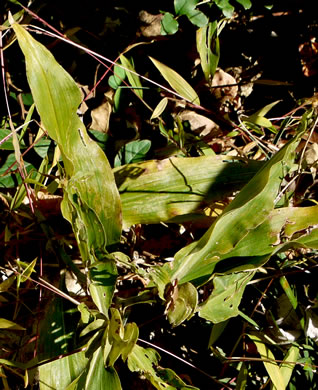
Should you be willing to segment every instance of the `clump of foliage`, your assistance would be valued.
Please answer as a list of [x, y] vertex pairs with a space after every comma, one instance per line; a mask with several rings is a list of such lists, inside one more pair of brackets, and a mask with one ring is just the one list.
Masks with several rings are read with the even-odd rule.
[[[317, 122], [316, 97], [299, 102], [290, 113], [275, 121], [267, 118], [277, 101], [245, 115], [233, 109], [238, 102], [238, 85], [215, 84], [217, 77], [225, 77], [220, 68], [220, 31], [225, 25], [223, 20], [212, 20], [201, 11], [199, 2], [174, 1], [175, 13], [158, 14], [163, 35], [176, 33], [179, 27], [176, 17], [184, 15], [197, 27], [194, 34], [200, 66], [200, 83], [194, 87], [195, 77], [187, 79], [172, 67], [150, 55], [148, 64], [154, 77], [137, 71], [136, 59], [131, 53], [146, 42], [139, 42], [125, 48], [114, 62], [86, 49], [94, 58], [111, 64], [113, 74], [106, 75], [108, 85], [101, 104], [106, 121], [95, 119], [87, 127], [83, 96], [87, 93], [58, 62], [47, 47], [34, 38], [32, 32], [53, 35], [40, 27], [17, 23], [23, 12], [8, 16], [2, 30], [12, 33], [6, 51], [17, 40], [23, 54], [29, 91], [10, 94], [26, 111], [21, 121], [9, 114], [2, 118], [1, 139], [2, 160], [1, 179], [2, 251], [0, 301], [2, 307], [0, 373], [3, 386], [7, 390], [15, 384], [46, 389], [145, 388], [168, 389], [194, 389], [220, 386], [231, 389], [264, 388], [268, 385], [279, 390], [297, 388], [298, 383], [305, 383], [313, 389], [318, 337], [314, 277], [317, 264], [318, 235], [317, 206], [314, 187], [317, 163], [317, 149], [311, 141]], [[181, 370], [159, 362], [170, 350], [156, 344], [156, 332], [176, 339], [183, 329], [196, 340], [207, 334], [203, 349], [215, 366], [210, 372], [202, 365], [192, 364], [191, 340], [183, 339], [179, 349], [185, 351]], [[127, 132], [133, 130], [133, 137], [115, 138], [110, 118], [127, 114]], [[234, 13], [229, 1], [209, 1], [205, 6], [217, 6], [227, 18]], [[204, 107], [207, 92], [218, 108], [220, 115]], [[209, 133], [195, 132], [193, 118], [200, 121], [199, 128], [210, 126]], [[250, 1], [237, 1], [247, 11], [251, 6]], [[53, 37], [59, 42], [67, 39], [55, 33]], [[164, 229], [166, 236], [157, 234], [155, 228]], [[223, 137], [222, 151], [218, 152], [219, 139]], [[147, 131], [139, 123], [142, 115]], [[145, 339], [149, 323], [151, 337]], [[35, 154], [28, 160], [29, 149]], [[125, 384], [127, 374], [132, 383]]]

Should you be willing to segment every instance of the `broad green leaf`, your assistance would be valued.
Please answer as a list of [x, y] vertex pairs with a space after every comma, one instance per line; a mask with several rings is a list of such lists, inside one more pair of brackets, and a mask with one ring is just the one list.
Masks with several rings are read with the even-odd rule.
[[46, 156], [47, 156], [49, 148], [52, 143], [52, 140], [44, 137], [39, 140], [34, 147], [34, 149], [39, 156], [43, 158]]
[[[21, 175], [17, 172], [16, 158], [14, 152], [7, 157], [7, 158], [3, 164], [0, 168], [0, 188], [12, 188], [22, 183]], [[30, 163], [26, 162], [24, 162], [24, 166], [28, 174], [32, 169], [36, 169]], [[9, 173], [4, 176], [3, 176], [5, 172]]]
[[241, 257], [243, 263], [249, 266], [253, 266], [251, 259], [256, 253], [259, 256], [270, 256], [293, 245], [297, 247], [302, 246], [310, 248], [315, 248], [318, 246], [317, 235], [318, 228], [316, 227], [318, 223], [318, 206], [313, 206], [309, 207], [290, 207], [275, 209], [270, 212], [267, 219], [263, 222], [255, 229], [251, 231], [242, 239], [231, 253], [231, 257], [236, 259], [236, 265], [239, 265], [238, 261]]
[[239, 306], [245, 288], [247, 284], [253, 276], [254, 272], [243, 272], [220, 276], [214, 276], [213, 281], [214, 288], [208, 299], [198, 307], [199, 316], [214, 323], [220, 323], [239, 314], [238, 306]]
[[297, 362], [299, 354], [299, 347], [295, 345], [292, 345], [288, 351], [284, 358], [284, 362], [281, 364], [280, 369], [281, 375], [282, 375], [285, 386], [287, 388], [289, 382], [293, 371]]
[[195, 8], [198, 3], [198, 0], [175, 0], [174, 3], [175, 11], [177, 15], [186, 15], [191, 22], [198, 27], [202, 27], [208, 23], [208, 19], [202, 12]]
[[162, 114], [166, 107], [168, 103], [168, 99], [166, 97], [162, 99], [155, 108], [151, 116], [150, 120], [158, 118]]
[[275, 362], [275, 358], [273, 354], [260, 338], [255, 335], [248, 335], [250, 339], [254, 342], [260, 355], [262, 359], [264, 359], [263, 363], [269, 375], [272, 382], [277, 390], [285, 390], [286, 388], [285, 382], [277, 362]]
[[90, 363], [88, 372], [85, 376], [85, 387], [79, 386], [75, 389], [79, 390], [83, 389], [88, 390], [98, 390], [103, 389], [120, 390], [122, 389], [118, 375], [116, 371], [113, 367], [104, 367], [103, 353], [102, 348], [99, 348], [95, 351]]
[[[274, 202], [279, 190], [281, 181], [286, 174], [286, 170], [291, 164], [293, 160], [293, 154], [298, 142], [298, 138], [295, 138], [277, 153], [272, 159], [268, 161], [239, 193], [232, 202], [224, 211], [222, 215], [214, 222], [200, 240], [182, 249], [177, 253], [173, 262], [169, 265], [165, 266], [170, 274], [172, 280], [177, 279], [182, 283], [200, 278], [204, 278], [208, 279], [212, 274], [215, 268], [216, 264], [225, 259], [233, 257], [233, 253], [242, 240], [261, 224], [267, 220], [270, 213], [274, 208]], [[259, 247], [253, 247], [254, 255], [259, 256]], [[235, 268], [234, 262], [230, 268]]]
[[174, 90], [185, 99], [190, 102], [194, 104], [199, 105], [200, 101], [198, 96], [194, 89], [187, 83], [187, 81], [171, 68], [165, 65], [151, 57], [149, 57], [153, 63], [157, 68], [161, 74]]
[[163, 17], [161, 21], [161, 34], [163, 35], [167, 35], [174, 34], [178, 31], [179, 25], [178, 21], [177, 21], [171, 13], [167, 12], [165, 12]]
[[169, 322], [172, 326], [177, 326], [186, 320], [191, 318], [195, 311], [197, 307], [198, 299], [198, 294], [196, 288], [190, 283], [186, 283], [176, 287], [176, 298], [172, 298], [170, 302], [170, 306], [167, 311], [167, 315]]
[[[12, 140], [12, 133], [10, 130], [4, 129], [0, 129], [0, 149], [3, 150], [14, 150], [14, 148]], [[20, 143], [20, 147], [21, 149], [25, 149], [26, 148], [25, 144], [23, 140], [21, 140]], [[6, 139], [4, 142], [2, 141], [5, 139]]]
[[205, 217], [204, 212], [205, 207], [213, 202], [221, 199], [239, 189], [252, 178], [262, 164], [254, 161], [246, 163], [223, 158], [219, 156], [204, 156], [189, 158], [172, 158], [159, 161], [155, 160], [137, 164], [130, 164], [114, 169], [115, 178], [120, 192], [123, 210], [123, 221], [125, 227], [140, 223], [155, 223], [173, 221], [178, 222], [190, 220], [200, 217]]
[[[77, 379], [79, 379], [81, 375], [85, 370], [89, 361], [85, 356], [85, 352], [78, 352], [63, 358], [59, 358], [49, 363], [44, 364], [39, 367], [39, 384], [40, 390], [63, 390], [67, 389], [70, 384]], [[74, 387], [72, 389], [85, 389], [82, 387], [78, 388]]]
[[[60, 359], [61, 355], [71, 352], [75, 346], [74, 342], [78, 316], [77, 310], [67, 301], [62, 298], [58, 297], [47, 307], [45, 318], [41, 326], [38, 356], [39, 361], [46, 359], [57, 358], [49, 363], [39, 366], [39, 377], [40, 389], [65, 389], [74, 379], [78, 377], [85, 368], [88, 362], [88, 360], [83, 352], [73, 354]], [[62, 289], [63, 282], [62, 280], [60, 287]]]
[[[154, 368], [158, 365], [158, 363], [160, 356], [156, 350], [149, 348], [146, 349], [136, 344], [133, 349], [127, 360], [128, 364], [128, 368], [133, 372], [139, 372], [145, 375], [148, 379], [152, 378], [151, 382], [153, 385], [153, 380], [160, 383], [161, 381]], [[164, 387], [159, 387], [160, 389]]]
[[124, 326], [122, 321], [121, 316], [118, 310], [111, 308], [111, 316], [109, 324], [107, 331], [107, 339], [105, 344], [104, 353], [105, 366], [113, 366], [118, 358], [121, 356], [124, 361], [126, 360], [138, 340], [139, 330], [135, 323], [129, 323]]
[[11, 321], [4, 318], [0, 318], [0, 329], [18, 330], [24, 330], [26, 329], [19, 325], [14, 322]]
[[249, 0], [236, 0], [237, 2], [243, 6], [245, 10], [250, 9], [252, 5], [251, 1]]
[[132, 163], [136, 163], [145, 160], [147, 154], [151, 147], [151, 141], [146, 139], [138, 140], [132, 141], [128, 143], [123, 146], [115, 157], [114, 166], [117, 167], [121, 165]]
[[209, 20], [206, 15], [202, 12], [196, 9], [192, 12], [192, 14], [191, 15], [187, 15], [191, 23], [198, 27], [202, 27], [208, 24]]
[[51, 138], [56, 141], [61, 151], [66, 173], [64, 197], [62, 207], [63, 216], [71, 222], [84, 260], [94, 262], [96, 253], [105, 251], [105, 247], [118, 242], [121, 234], [120, 208], [120, 198], [114, 180], [112, 171], [105, 155], [95, 142], [90, 139], [83, 124], [78, 117], [76, 112], [81, 100], [80, 90], [72, 78], [55, 60], [51, 53], [42, 45], [35, 40], [23, 27], [14, 22], [13, 26], [26, 61], [27, 76], [36, 107], [41, 117], [42, 123]]
[[[89, 268], [89, 273], [90, 283], [89, 288], [91, 296], [99, 311], [103, 313], [108, 318], [108, 309], [111, 304], [115, 287], [117, 276], [117, 269], [115, 263], [112, 258], [107, 258], [106, 255], [102, 261], [94, 262]], [[100, 258], [102, 256], [97, 256]]]
[[215, 0], [215, 4], [221, 9], [225, 17], [230, 18], [232, 17], [234, 11], [234, 7], [229, 3], [229, 0]]
[[175, 11], [177, 15], [186, 15], [191, 14], [194, 10], [198, 2], [198, 0], [174, 0], [174, 5]]
[[138, 345], [135, 345], [131, 353], [128, 357], [128, 367], [131, 371], [140, 373], [144, 375], [151, 383], [156, 389], [161, 390], [184, 390], [188, 389], [195, 390], [199, 390], [192, 386], [187, 386], [172, 370], [168, 370], [158, 367], [158, 362], [160, 358], [159, 354], [154, 349], [148, 348], [143, 348]]
[[125, 71], [129, 81], [133, 90], [136, 94], [138, 96], [142, 99], [143, 97], [143, 91], [139, 76], [136, 74], [136, 70], [135, 69], [129, 60], [122, 54], [120, 58], [122, 64], [126, 69]]

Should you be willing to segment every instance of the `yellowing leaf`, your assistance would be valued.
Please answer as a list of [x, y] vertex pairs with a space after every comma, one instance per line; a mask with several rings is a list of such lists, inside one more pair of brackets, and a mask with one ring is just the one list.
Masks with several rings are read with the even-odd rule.
[[168, 99], [166, 97], [162, 99], [155, 108], [152, 114], [150, 120], [155, 119], [159, 117], [162, 114], [166, 107], [168, 103]]
[[200, 105], [200, 101], [198, 96], [194, 89], [190, 86], [188, 82], [175, 71], [166, 65], [151, 57], [149, 57], [153, 63], [157, 68], [161, 74], [175, 91], [182, 97], [186, 100], [196, 105]]
[[261, 339], [254, 335], [248, 335], [250, 339], [254, 342], [257, 348], [258, 352], [263, 360], [263, 363], [270, 377], [270, 378], [277, 390], [285, 390], [286, 386], [285, 387], [285, 382], [281, 373], [280, 368], [277, 362], [275, 362], [275, 358], [273, 354], [267, 346], [263, 342]]
[[0, 318], [0, 329], [20, 330], [24, 330], [26, 329], [16, 323], [6, 319], [2, 318]]

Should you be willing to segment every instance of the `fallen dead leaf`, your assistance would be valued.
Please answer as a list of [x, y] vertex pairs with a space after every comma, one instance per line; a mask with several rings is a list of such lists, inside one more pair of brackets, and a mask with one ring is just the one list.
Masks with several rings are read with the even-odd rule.
[[193, 111], [189, 110], [184, 110], [178, 115], [181, 120], [184, 121], [188, 121], [191, 127], [191, 130], [196, 134], [204, 137], [213, 133], [214, 135], [218, 134], [220, 129], [218, 125], [210, 119]]
[[106, 133], [108, 133], [110, 116], [112, 111], [112, 106], [111, 102], [113, 97], [114, 92], [115, 91], [111, 90], [106, 93], [105, 94], [102, 104], [91, 111], [91, 114], [92, 122], [90, 126], [91, 129]]

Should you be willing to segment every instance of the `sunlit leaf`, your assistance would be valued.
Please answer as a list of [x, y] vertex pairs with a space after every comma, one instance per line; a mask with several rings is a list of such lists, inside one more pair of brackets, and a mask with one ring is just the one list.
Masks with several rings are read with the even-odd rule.
[[139, 96], [142, 100], [143, 96], [143, 91], [139, 76], [136, 73], [136, 71], [134, 67], [130, 61], [122, 54], [120, 58], [122, 64], [126, 69], [126, 74], [131, 85], [133, 89], [137, 96]]
[[96, 262], [90, 266], [89, 271], [90, 283], [89, 288], [93, 301], [101, 312], [108, 318], [108, 309], [111, 304], [115, 287], [117, 276], [117, 269], [114, 261], [110, 258], [105, 257], [103, 261]]
[[273, 354], [269, 348], [264, 343], [260, 338], [255, 335], [248, 335], [250, 339], [254, 342], [260, 355], [264, 359], [263, 363], [270, 377], [270, 378], [277, 390], [285, 390], [286, 386], [278, 363], [276, 362]]
[[220, 48], [218, 34], [218, 25], [216, 21], [210, 23], [206, 26], [202, 27], [197, 30], [196, 37], [196, 44], [199, 55], [200, 55], [201, 65], [206, 81], [211, 80], [217, 68], [220, 57]]
[[281, 374], [283, 378], [284, 383], [286, 387], [286, 389], [291, 378], [292, 373], [294, 369], [299, 356], [299, 347], [295, 345], [292, 345], [289, 349], [284, 358], [284, 362], [281, 364], [280, 369]]
[[157, 68], [161, 74], [175, 91], [185, 99], [194, 104], [200, 105], [200, 101], [198, 96], [194, 89], [187, 83], [187, 81], [171, 68], [165, 65], [151, 57], [149, 57], [153, 63]]
[[4, 318], [0, 318], [0, 329], [20, 330], [25, 330], [25, 328], [19, 325], [14, 322], [11, 321]]
[[131, 353], [128, 357], [128, 366], [130, 370], [134, 372], [138, 372], [144, 375], [151, 383], [156, 389], [161, 390], [184, 390], [188, 389], [195, 390], [199, 390], [192, 386], [188, 386], [171, 370], [167, 371], [161, 368], [157, 372], [156, 367], [158, 366], [158, 362], [160, 358], [159, 354], [153, 349], [149, 348], [143, 348], [138, 345], [135, 345]]
[[219, 156], [203, 156], [191, 158], [172, 158], [159, 161], [154, 160], [142, 163], [125, 165], [114, 170], [115, 177], [121, 196], [124, 226], [140, 223], [155, 223], [173, 221], [183, 221], [206, 217], [203, 211], [206, 206], [214, 201], [221, 199], [234, 191], [239, 189], [252, 178], [262, 164], [251, 160], [247, 164], [237, 161], [223, 159]]
[[124, 326], [122, 320], [121, 316], [118, 310], [111, 308], [111, 316], [109, 324], [107, 331], [107, 337], [104, 354], [106, 366], [113, 366], [118, 358], [122, 356], [123, 360], [125, 361], [131, 352], [137, 341], [139, 333], [138, 326], [134, 323], [129, 323]]
[[[293, 152], [298, 142], [297, 138], [290, 142], [271, 159], [260, 170], [240, 192], [217, 220], [212, 225], [200, 240], [182, 249], [177, 253], [173, 262], [169, 266], [165, 266], [170, 274], [172, 280], [177, 279], [182, 283], [204, 277], [208, 279], [214, 270], [216, 266], [221, 260], [231, 258], [234, 253], [236, 248], [245, 237], [251, 233], [266, 220], [268, 221], [268, 216], [274, 208], [274, 202], [279, 190], [281, 181], [285, 174], [288, 166], [291, 166], [293, 159]], [[251, 246], [250, 251], [254, 250], [254, 254], [259, 256], [259, 243], [252, 247]], [[235, 269], [236, 264], [232, 262], [230, 268]]]
[[177, 326], [186, 320], [190, 318], [194, 313], [196, 309], [198, 301], [198, 296], [196, 288], [190, 283], [186, 283], [176, 287], [177, 291], [176, 294], [176, 298], [171, 300], [167, 315], [169, 322], [172, 326]]
[[166, 107], [168, 103], [168, 99], [166, 97], [162, 99], [155, 108], [152, 114], [150, 120], [155, 119], [159, 117], [162, 114]]
[[199, 316], [208, 320], [214, 323], [219, 323], [224, 321], [239, 314], [238, 306], [239, 306], [245, 288], [248, 282], [250, 281], [254, 274], [253, 272], [243, 272], [241, 273], [237, 273], [221, 276], [214, 276], [213, 281], [214, 288], [208, 299], [198, 308]]
[[121, 234], [120, 211], [120, 201], [118, 193], [110, 166], [105, 155], [95, 142], [90, 139], [83, 124], [78, 117], [76, 112], [81, 100], [81, 93], [75, 82], [71, 77], [55, 60], [51, 53], [42, 45], [32, 38], [26, 30], [17, 24], [12, 24], [26, 60], [27, 76], [34, 100], [42, 122], [50, 137], [57, 142], [61, 151], [67, 176], [62, 209], [64, 216], [71, 222], [77, 237], [84, 261], [90, 259], [91, 247], [103, 251], [106, 245], [117, 243]]

